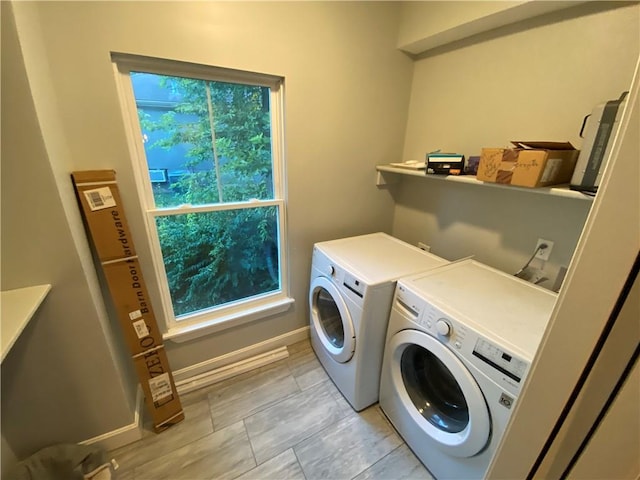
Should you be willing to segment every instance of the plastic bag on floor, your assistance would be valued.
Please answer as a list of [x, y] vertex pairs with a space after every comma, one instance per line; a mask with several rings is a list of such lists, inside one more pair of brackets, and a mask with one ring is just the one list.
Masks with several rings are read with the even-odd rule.
[[5, 480], [109, 480], [115, 478], [112, 466], [106, 457], [106, 452], [98, 447], [70, 444], [61, 444], [44, 448], [16, 465], [9, 473]]

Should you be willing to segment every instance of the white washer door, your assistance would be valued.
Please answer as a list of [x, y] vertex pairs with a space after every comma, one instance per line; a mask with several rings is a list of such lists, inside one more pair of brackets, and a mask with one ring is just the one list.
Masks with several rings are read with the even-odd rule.
[[339, 291], [333, 283], [325, 277], [316, 277], [311, 284], [309, 298], [311, 322], [323, 346], [333, 359], [341, 363], [345, 363], [351, 359], [355, 350], [355, 332], [352, 320], [347, 306]]
[[425, 434], [432, 439], [441, 450], [450, 455], [458, 457], [470, 457], [482, 450], [489, 441], [491, 432], [489, 411], [483, 394], [472, 375], [460, 360], [446, 347], [433, 337], [417, 330], [403, 330], [394, 335], [390, 341], [392, 384], [405, 409]]

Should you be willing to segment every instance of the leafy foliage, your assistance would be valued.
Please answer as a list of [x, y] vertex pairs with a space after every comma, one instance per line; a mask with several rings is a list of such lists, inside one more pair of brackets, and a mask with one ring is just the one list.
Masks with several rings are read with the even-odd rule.
[[[196, 206], [273, 198], [269, 88], [159, 75], [159, 84], [176, 102], [175, 107], [154, 120], [140, 106], [138, 111], [141, 128], [147, 132], [162, 132], [161, 138], [145, 146], [148, 158], [157, 149], [171, 150], [178, 146], [186, 146], [179, 179], [167, 185], [154, 184], [154, 197], [157, 207], [174, 207], [186, 204]], [[253, 206], [249, 208], [235, 208], [204, 212], [195, 212], [157, 217], [157, 228], [175, 314], [179, 316], [259, 294], [279, 289], [277, 206]]]

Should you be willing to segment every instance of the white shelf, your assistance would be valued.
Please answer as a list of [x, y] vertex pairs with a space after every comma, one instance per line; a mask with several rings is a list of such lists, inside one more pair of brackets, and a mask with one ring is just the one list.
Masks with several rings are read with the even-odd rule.
[[1, 291], [0, 304], [0, 309], [1, 315], [0, 319], [1, 329], [0, 341], [1, 347], [1, 359], [3, 361], [10, 350], [51, 289], [51, 285], [47, 284], [5, 291]]
[[419, 177], [435, 181], [446, 181], [492, 188], [499, 188], [519, 192], [524, 192], [590, 201], [595, 197], [577, 191], [571, 190], [568, 186], [564, 185], [549, 187], [531, 188], [514, 186], [481, 181], [477, 180], [475, 176], [469, 175], [442, 175], [426, 174], [424, 170], [416, 170], [386, 165], [380, 165], [376, 167], [377, 173], [377, 177], [376, 186], [383, 186], [395, 183], [399, 175]]

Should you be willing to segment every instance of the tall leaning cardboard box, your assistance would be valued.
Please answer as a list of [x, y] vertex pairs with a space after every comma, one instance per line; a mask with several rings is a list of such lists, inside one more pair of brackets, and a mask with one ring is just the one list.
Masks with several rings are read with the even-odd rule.
[[90, 239], [93, 244], [115, 308], [123, 335], [131, 354], [145, 397], [145, 403], [153, 421], [155, 431], [159, 432], [184, 419], [184, 414], [169, 365], [162, 338], [150, 300], [129, 228], [113, 170], [73, 171], [72, 178]]

